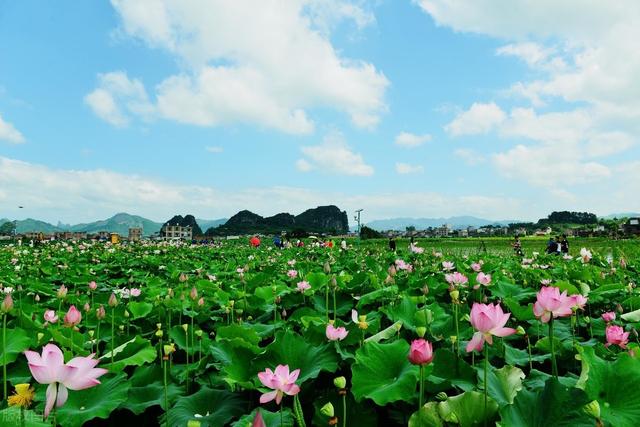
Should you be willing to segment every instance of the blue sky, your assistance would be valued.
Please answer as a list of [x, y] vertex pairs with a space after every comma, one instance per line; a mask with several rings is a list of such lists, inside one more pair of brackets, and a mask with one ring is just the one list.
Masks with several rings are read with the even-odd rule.
[[637, 144], [640, 90], [640, 53], [631, 41], [639, 38], [640, 6], [631, 0], [609, 8], [590, 1], [576, 12], [571, 3], [514, 1], [505, 6], [489, 0], [345, 0], [237, 1], [114, 0], [109, 2], [42, 1], [0, 2], [0, 217], [30, 217], [67, 222], [95, 220], [122, 210], [160, 220], [177, 213], [191, 213], [204, 218], [225, 217], [245, 208], [267, 216], [284, 210], [294, 213], [322, 204], [336, 204], [346, 210], [365, 208], [365, 220], [404, 216], [474, 215], [492, 219], [536, 219], [554, 210], [587, 210], [602, 214], [640, 210], [635, 193], [640, 186], [640, 153]]

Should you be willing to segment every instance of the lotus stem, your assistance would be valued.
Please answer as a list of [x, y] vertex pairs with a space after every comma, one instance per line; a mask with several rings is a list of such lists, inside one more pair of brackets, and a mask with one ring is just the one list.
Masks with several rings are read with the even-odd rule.
[[488, 397], [488, 373], [489, 365], [488, 361], [489, 353], [489, 348], [488, 344], [485, 344], [484, 353], [484, 411], [483, 415], [484, 421], [484, 426], [487, 427], [487, 419]]
[[6, 347], [6, 328], [7, 316], [6, 312], [3, 316], [2, 338], [3, 350], [3, 400], [6, 400], [8, 398], [7, 385], [7, 371], [6, 352], [7, 354]]
[[424, 365], [420, 363], [420, 367], [419, 390], [419, 404], [418, 411], [422, 408], [424, 400]]
[[115, 334], [115, 307], [112, 307], [111, 326], [111, 363], [113, 366], [114, 360], [114, 354]]
[[552, 370], [552, 374], [556, 380], [558, 378], [557, 363], [556, 364], [555, 350], [554, 335], [554, 331], [553, 329], [554, 319], [552, 315], [549, 322], [549, 332], [550, 346], [551, 354]]

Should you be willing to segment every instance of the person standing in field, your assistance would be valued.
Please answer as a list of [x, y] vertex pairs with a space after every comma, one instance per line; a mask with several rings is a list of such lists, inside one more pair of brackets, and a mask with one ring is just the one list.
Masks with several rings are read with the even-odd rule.
[[515, 255], [519, 256], [523, 256], [522, 247], [521, 240], [520, 242], [520, 237], [516, 235], [514, 238], [515, 238], [514, 243], [512, 244]]
[[396, 252], [396, 243], [395, 238], [391, 237], [389, 239], [389, 248], [392, 252]]
[[557, 250], [557, 244], [555, 241], [553, 237], [550, 237], [547, 243], [547, 247], [546, 252], [548, 254], [554, 254]]
[[562, 236], [562, 239], [560, 243], [561, 251], [565, 255], [569, 253], [569, 244], [566, 233], [565, 235], [564, 233]]

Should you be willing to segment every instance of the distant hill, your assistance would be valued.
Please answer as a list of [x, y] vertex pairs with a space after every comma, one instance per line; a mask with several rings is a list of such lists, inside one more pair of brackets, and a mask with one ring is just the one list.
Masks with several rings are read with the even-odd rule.
[[[62, 230], [53, 225], [39, 220], [28, 218], [28, 219], [16, 221], [17, 229], [17, 233], [21, 233], [37, 231], [41, 231], [45, 233], [52, 233]], [[11, 220], [5, 219], [0, 219], [0, 225]]]
[[466, 228], [470, 226], [475, 227], [481, 227], [491, 225], [506, 225], [519, 221], [513, 220], [508, 220], [496, 221], [479, 218], [471, 216], [455, 216], [457, 217], [439, 218], [397, 218], [371, 221], [365, 224], [371, 228], [378, 231], [394, 230], [403, 231], [408, 227], [412, 226], [419, 230], [423, 230], [432, 227], [439, 227], [445, 224], [449, 224], [455, 229], [459, 229]]
[[90, 223], [73, 225], [68, 228], [68, 231], [94, 233], [101, 231], [106, 231], [127, 235], [129, 228], [139, 227], [143, 228], [143, 235], [148, 236], [160, 231], [162, 224], [150, 220], [136, 215], [132, 215], [125, 213], [119, 213], [105, 220]]
[[616, 218], [618, 219], [636, 217], [640, 217], [640, 213], [637, 213], [630, 212], [626, 213], [619, 213], [611, 214], [600, 218], [607, 219], [612, 219]]
[[184, 216], [184, 217], [180, 215], [176, 215], [169, 220], [162, 224], [161, 229], [168, 225], [176, 225], [184, 227], [191, 227], [192, 229], [193, 236], [202, 236], [203, 234], [202, 230], [193, 215], [188, 214]]
[[257, 233], [272, 234], [284, 231], [299, 231], [335, 234], [342, 234], [348, 232], [348, 219], [346, 211], [341, 211], [338, 207], [332, 205], [328, 206], [321, 206], [314, 209], [309, 209], [297, 216], [287, 213], [280, 213], [270, 217], [263, 217], [247, 210], [240, 211], [222, 225], [207, 230], [206, 234], [211, 236], [220, 235], [246, 234]]
[[228, 221], [228, 218], [223, 218], [219, 219], [210, 220], [202, 219], [195, 219], [202, 230], [208, 230], [208, 229], [213, 227], [214, 228], [220, 226], [218, 225], [222, 225]]

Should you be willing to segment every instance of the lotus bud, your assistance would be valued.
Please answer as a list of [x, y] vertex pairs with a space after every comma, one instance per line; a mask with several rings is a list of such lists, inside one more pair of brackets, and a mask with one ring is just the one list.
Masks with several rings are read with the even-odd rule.
[[394, 277], [396, 275], [397, 271], [395, 265], [396, 264], [391, 264], [388, 268], [388, 274], [390, 277]]
[[583, 407], [583, 410], [589, 415], [597, 419], [600, 419], [601, 412], [599, 403], [597, 400], [593, 400], [593, 401], [587, 404]]
[[124, 314], [125, 318], [129, 318], [130, 317], [130, 313], [126, 310], [125, 309]]
[[448, 399], [448, 395], [444, 392], [440, 392], [436, 394], [435, 398], [440, 401], [445, 401]]
[[425, 336], [426, 332], [426, 327], [421, 327], [423, 326], [416, 328], [416, 332], [419, 337], [422, 338]]
[[203, 297], [200, 297], [198, 300], [197, 305], [201, 307], [205, 305], [204, 304], [205, 302]]
[[422, 289], [422, 291], [425, 296], [429, 294], [429, 289], [428, 285], [424, 285]]
[[83, 311], [84, 309], [85, 313], [88, 313], [91, 309], [91, 308], [89, 304], [90, 303], [85, 303], [83, 307]]
[[57, 298], [61, 298], [59, 299], [65, 298], [68, 292], [68, 289], [63, 285], [61, 285], [57, 292]]
[[99, 305], [101, 306], [96, 310], [96, 315], [97, 319], [104, 319], [106, 315], [106, 313], [105, 309], [103, 305]]
[[320, 410], [320, 412], [324, 415], [328, 417], [333, 417], [335, 416], [335, 412], [334, 407], [331, 402], [327, 402]]
[[330, 262], [326, 261], [323, 266], [323, 270], [325, 274], [329, 274], [331, 272], [331, 268], [329, 263]]
[[2, 313], [6, 313], [10, 311], [13, 308], [14, 304], [13, 300], [10, 294], [6, 294], [4, 299], [2, 303], [0, 305], [0, 310]]
[[97, 283], [95, 281], [91, 281], [88, 285], [89, 289], [92, 291], [96, 290], [97, 288]]
[[335, 277], [335, 276], [331, 278], [331, 285], [333, 289], [337, 288], [337, 281]]
[[114, 307], [117, 306], [118, 302], [118, 301], [114, 293], [113, 292], [109, 298], [108, 303], [108, 304], [110, 307]]
[[182, 282], [186, 282], [188, 279], [187, 275], [186, 275], [183, 273], [181, 273], [179, 277], [179, 281]]
[[195, 286], [191, 288], [190, 294], [190, 298], [195, 301], [198, 297], [198, 292], [196, 287]]
[[37, 293], [34, 298], [35, 301], [38, 302], [40, 301], [40, 297]]
[[169, 288], [168, 291], [167, 296], [168, 294], [168, 297], [172, 298], [174, 296], [174, 292], [172, 288]]
[[335, 386], [339, 389], [344, 389], [346, 386], [346, 378], [343, 376], [338, 377], [334, 378], [333, 382]]

